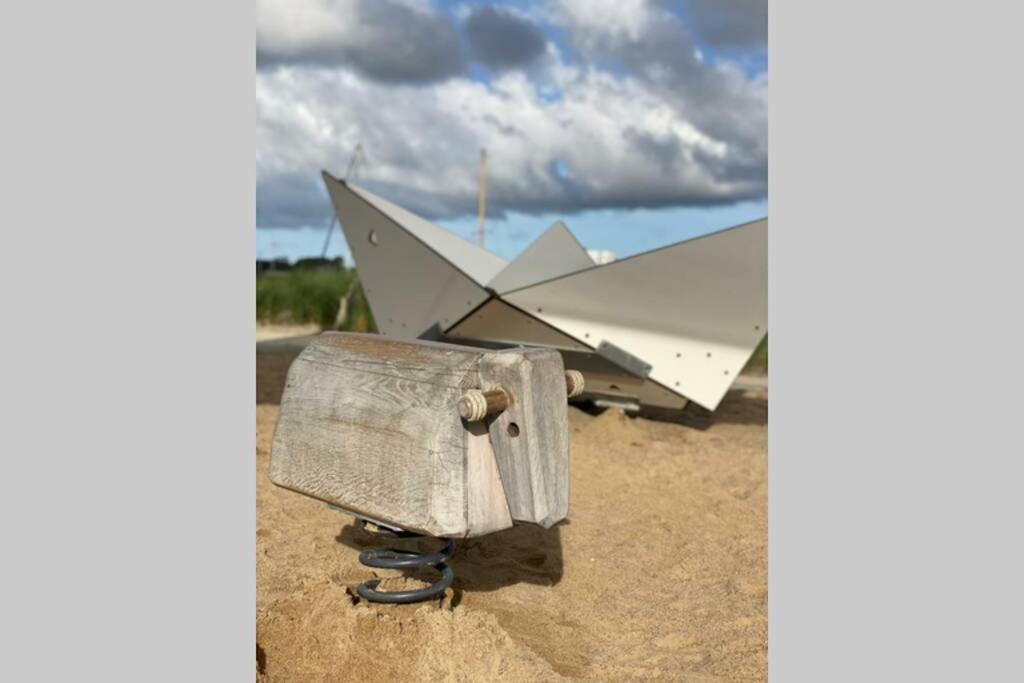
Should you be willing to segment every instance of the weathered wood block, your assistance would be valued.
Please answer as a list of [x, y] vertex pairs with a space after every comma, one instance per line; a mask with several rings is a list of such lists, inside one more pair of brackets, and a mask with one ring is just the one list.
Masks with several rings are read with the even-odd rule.
[[[507, 528], [515, 521], [535, 523], [549, 528], [568, 513], [568, 437], [566, 383], [561, 355], [552, 349], [511, 349], [496, 351], [424, 341], [397, 340], [382, 336], [328, 332], [317, 337], [295, 360], [289, 371], [272, 446], [269, 476], [274, 483], [320, 499], [374, 522], [434, 536], [473, 537]], [[477, 423], [461, 419], [457, 403], [469, 389], [489, 390], [501, 387], [508, 395], [507, 407]]]

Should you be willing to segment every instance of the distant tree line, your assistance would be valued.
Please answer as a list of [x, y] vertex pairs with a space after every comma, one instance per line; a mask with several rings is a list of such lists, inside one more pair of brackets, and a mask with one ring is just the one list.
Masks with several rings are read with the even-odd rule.
[[319, 270], [331, 270], [338, 271], [344, 269], [344, 262], [341, 256], [331, 259], [316, 257], [297, 259], [293, 265], [287, 258], [281, 257], [270, 260], [256, 259], [256, 274], [260, 275], [270, 272], [288, 272], [292, 270], [306, 269]]

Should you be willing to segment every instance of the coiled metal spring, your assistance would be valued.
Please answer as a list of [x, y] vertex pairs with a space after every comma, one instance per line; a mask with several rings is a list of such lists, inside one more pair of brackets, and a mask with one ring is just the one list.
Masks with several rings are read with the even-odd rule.
[[[411, 570], [429, 567], [441, 573], [440, 580], [423, 589], [400, 591], [381, 591], [376, 589], [382, 579], [371, 579], [357, 586], [357, 595], [371, 602], [401, 604], [420, 602], [439, 596], [453, 583], [454, 572], [446, 563], [454, 551], [454, 540], [446, 538], [437, 538], [445, 543], [444, 547], [437, 552], [427, 553], [389, 548], [372, 549], [360, 553], [359, 560], [363, 565], [375, 568]], [[372, 532], [366, 520], [360, 519], [360, 523], [364, 531], [372, 535], [393, 538], [428, 538], [413, 532], [387, 529], [374, 524]]]

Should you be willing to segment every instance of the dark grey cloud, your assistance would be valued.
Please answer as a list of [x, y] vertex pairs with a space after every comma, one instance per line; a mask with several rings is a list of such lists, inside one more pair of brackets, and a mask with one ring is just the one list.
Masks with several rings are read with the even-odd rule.
[[472, 56], [479, 62], [492, 69], [501, 70], [528, 65], [545, 52], [547, 41], [541, 28], [530, 20], [521, 17], [510, 11], [490, 5], [485, 5], [473, 9], [464, 22], [463, 30], [471, 49]]
[[[766, 188], [761, 167], [755, 164], [748, 168], [742, 169], [697, 151], [690, 164], [701, 173], [712, 173], [717, 179], [735, 182], [739, 174], [746, 174], [746, 182], [719, 193], [704, 187], [662, 183], [651, 183], [646, 175], [622, 175], [618, 184], [596, 190], [585, 182], [560, 176], [554, 168], [549, 168], [527, 185], [489, 184], [486, 211], [491, 219], [504, 219], [509, 212], [532, 214], [554, 214], [570, 215], [589, 210], [724, 206], [747, 200], [764, 199]], [[440, 183], [427, 192], [401, 183], [367, 180], [357, 181], [359, 185], [429, 220], [439, 221], [455, 219], [476, 214], [478, 197], [474, 194], [452, 192]], [[319, 223], [273, 223], [273, 225], [302, 225]]]
[[291, 227], [327, 225], [331, 215], [329, 198], [318, 174], [312, 169], [309, 173], [294, 172], [277, 174], [263, 178], [258, 178], [256, 186], [256, 225], [266, 227]]
[[658, 136], [628, 125], [623, 132], [624, 137], [636, 151], [655, 163], [665, 172], [670, 173], [672, 169], [684, 156], [685, 152], [682, 144], [677, 137], [666, 135]]
[[680, 12], [685, 22], [700, 43], [714, 48], [739, 50], [746, 49], [764, 50], [767, 46], [768, 18], [768, 0], [671, 0], [665, 4]]
[[346, 0], [338, 3], [327, 2], [315, 3], [320, 5], [322, 19], [313, 18], [306, 24], [277, 23], [268, 18], [257, 31], [257, 67], [264, 69], [283, 64], [349, 68], [375, 80], [393, 83], [424, 83], [442, 80], [463, 72], [465, 67], [455, 23], [447, 14], [421, 11], [395, 0]]

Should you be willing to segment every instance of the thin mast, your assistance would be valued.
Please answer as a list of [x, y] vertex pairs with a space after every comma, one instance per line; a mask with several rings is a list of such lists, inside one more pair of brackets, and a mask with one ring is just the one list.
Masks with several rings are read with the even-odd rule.
[[485, 234], [484, 229], [486, 209], [487, 164], [487, 156], [486, 149], [480, 149], [479, 204], [478, 242], [480, 247], [485, 247]]

